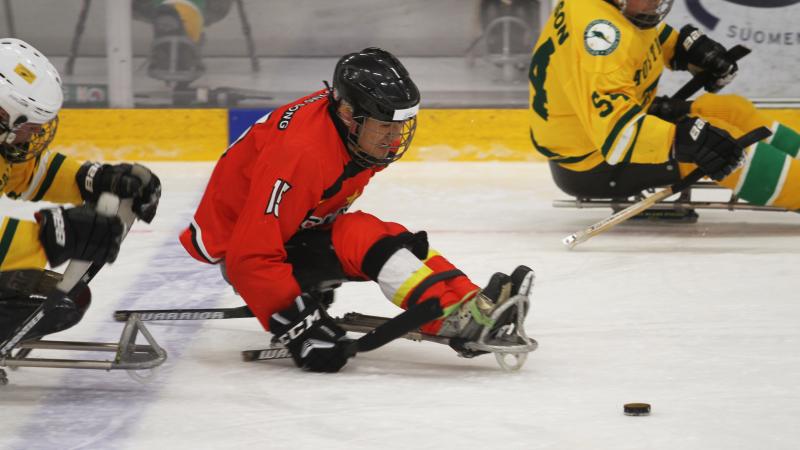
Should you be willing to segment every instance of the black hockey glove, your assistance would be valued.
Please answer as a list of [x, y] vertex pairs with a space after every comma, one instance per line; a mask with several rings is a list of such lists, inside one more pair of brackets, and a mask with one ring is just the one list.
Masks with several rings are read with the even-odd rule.
[[287, 346], [296, 365], [302, 369], [314, 372], [337, 372], [344, 366], [351, 355], [347, 352], [348, 346], [352, 341], [346, 338], [346, 333], [327, 314], [318, 301], [307, 294], [303, 294], [295, 299], [291, 307], [278, 313], [273, 314], [269, 320], [270, 330], [280, 342]]
[[103, 192], [110, 192], [121, 198], [133, 198], [132, 210], [138, 218], [148, 223], [152, 221], [156, 213], [161, 193], [161, 184], [159, 178], [151, 171], [142, 165], [125, 163], [114, 165], [86, 162], [81, 167], [75, 176], [83, 199], [88, 202], [96, 202]]
[[724, 130], [713, 126], [701, 119], [688, 116], [677, 124], [673, 149], [673, 155], [678, 161], [695, 163], [705, 174], [717, 181], [721, 180], [735, 170], [742, 160], [745, 150]]
[[738, 65], [726, 55], [726, 48], [707, 36], [698, 29], [690, 25], [686, 25], [681, 29], [676, 46], [676, 52], [671, 64], [673, 70], [688, 70], [694, 74], [710, 70], [714, 78], [705, 84], [704, 88], [709, 92], [717, 92], [732, 81], [738, 73]]
[[654, 99], [647, 112], [648, 114], [656, 116], [664, 120], [672, 123], [676, 123], [690, 113], [691, 107], [691, 102], [685, 100], [675, 99], [665, 96], [661, 96]]
[[51, 267], [56, 267], [70, 259], [76, 259], [94, 262], [100, 264], [114, 262], [119, 251], [124, 227], [118, 216], [104, 216], [100, 215], [87, 205], [66, 209], [62, 207], [40, 210], [35, 215], [36, 219], [40, 226], [39, 238]]

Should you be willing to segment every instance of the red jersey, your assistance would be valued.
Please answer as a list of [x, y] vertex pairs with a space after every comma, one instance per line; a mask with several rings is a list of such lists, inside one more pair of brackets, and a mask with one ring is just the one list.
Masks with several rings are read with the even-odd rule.
[[322, 90], [277, 109], [260, 119], [227, 149], [216, 165], [192, 223], [180, 236], [181, 243], [194, 258], [212, 264], [224, 260], [228, 278], [266, 329], [269, 315], [286, 308], [301, 291], [288, 263], [284, 244], [300, 229], [330, 226], [337, 216], [346, 211], [378, 169], [365, 169], [353, 161], [332, 118], [333, 111], [327, 90]]

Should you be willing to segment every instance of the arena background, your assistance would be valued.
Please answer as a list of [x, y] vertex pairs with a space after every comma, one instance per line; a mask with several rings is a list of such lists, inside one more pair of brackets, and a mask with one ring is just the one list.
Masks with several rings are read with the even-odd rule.
[[[214, 160], [253, 120], [273, 108], [323, 87], [322, 80], [329, 80], [338, 55], [372, 45], [385, 47], [401, 57], [420, 87], [424, 97], [417, 138], [405, 161], [436, 160], [471, 161], [526, 161], [543, 159], [530, 146], [527, 130], [527, 66], [531, 48], [551, 4], [534, 0], [444, 0], [428, 1], [352, 0], [332, 2], [309, 0], [277, 0], [263, 1], [197, 0], [214, 22], [206, 25], [201, 50], [205, 73], [178, 94], [164, 82], [150, 77], [146, 69], [154, 34], [152, 23], [135, 12], [152, 0], [85, 1], [7, 0], [0, 33], [26, 39], [50, 56], [65, 78], [66, 107], [54, 148], [80, 158], [205, 161]], [[676, 28], [691, 21], [728, 46], [741, 43], [755, 50], [741, 65], [741, 73], [730, 90], [753, 99], [772, 116], [800, 129], [800, 115], [797, 111], [800, 87], [796, 81], [800, 60], [794, 56], [800, 37], [795, 20], [800, 11], [798, 2], [677, 0], [668, 21]], [[660, 93], [672, 93], [689, 78], [684, 74], [667, 74], [661, 84]], [[130, 71], [119, 76], [119, 67]]]
[[[79, 342], [114, 342], [123, 327], [111, 314], [124, 309], [239, 307], [243, 302], [219, 275], [218, 267], [195, 262], [176, 239], [190, 222], [218, 156], [229, 142], [266, 110], [322, 87], [340, 54], [376, 44], [398, 53], [423, 91], [423, 108], [412, 153], [374, 178], [355, 208], [428, 234], [432, 245], [481, 286], [496, 272], [527, 264], [538, 274], [525, 328], [540, 344], [520, 373], [502, 374], [492, 357], [459, 358], [446, 346], [401, 340], [359, 356], [334, 377], [298, 371], [290, 360], [243, 363], [240, 350], [262, 348], [271, 340], [255, 319], [149, 322], [148, 328], [170, 356], [155, 373], [39, 368], [8, 370], [9, 384], [0, 388], [0, 450], [107, 449], [437, 449], [794, 450], [799, 447], [800, 391], [800, 308], [795, 267], [800, 266], [800, 222], [794, 212], [702, 210], [697, 224], [679, 224], [632, 220], [568, 252], [561, 243], [565, 236], [608, 217], [611, 209], [554, 208], [553, 201], [566, 198], [528, 143], [526, 66], [544, 4], [528, 0], [242, 0], [260, 70], [254, 72], [237, 1], [193, 0], [208, 5], [228, 1], [231, 10], [205, 29], [204, 76], [175, 91], [147, 73], [154, 27], [131, 16], [133, 3], [150, 6], [158, 0], [3, 0], [0, 33], [25, 38], [50, 56], [64, 77], [68, 108], [62, 112], [56, 148], [83, 158], [142, 160], [161, 178], [164, 190], [156, 220], [133, 225], [117, 261], [92, 279], [93, 304], [80, 324], [51, 338]], [[759, 100], [762, 109], [799, 129], [796, 30], [799, 0], [677, 0], [669, 23], [695, 22], [727, 45], [741, 42], [753, 48], [731, 90]], [[344, 283], [330, 312], [334, 317], [353, 311], [390, 317], [400, 312], [373, 283]], [[2, 215], [30, 219], [43, 204], [0, 198]], [[623, 403], [650, 402], [653, 408], [649, 417], [624, 416]], [[693, 200], [729, 201], [730, 192], [710, 189], [694, 193]], [[669, 74], [660, 92], [670, 94], [687, 79]], [[81, 39], [74, 39], [84, 5], [89, 5]], [[35, 350], [34, 357], [66, 357], [55, 351]]]

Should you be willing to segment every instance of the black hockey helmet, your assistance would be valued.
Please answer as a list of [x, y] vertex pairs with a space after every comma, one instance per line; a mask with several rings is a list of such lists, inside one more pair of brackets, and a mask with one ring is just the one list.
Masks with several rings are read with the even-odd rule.
[[[354, 159], [365, 167], [384, 166], [400, 158], [410, 145], [416, 126], [416, 116], [419, 109], [420, 93], [408, 72], [396, 57], [387, 51], [375, 47], [371, 47], [343, 56], [336, 65], [333, 78], [333, 97], [337, 104], [343, 100], [352, 107], [355, 124], [349, 127], [347, 136], [348, 148]], [[374, 120], [394, 129], [390, 143], [385, 140], [379, 147], [389, 152], [383, 157], [375, 156], [369, 153], [358, 140], [362, 136], [367, 120]]]
[[663, 21], [672, 8], [674, 0], [647, 0], [646, 5], [642, 7], [642, 10], [635, 13], [630, 13], [626, 12], [627, 7], [632, 0], [615, 0], [623, 14], [635, 25], [641, 29], [648, 29], [653, 28]]

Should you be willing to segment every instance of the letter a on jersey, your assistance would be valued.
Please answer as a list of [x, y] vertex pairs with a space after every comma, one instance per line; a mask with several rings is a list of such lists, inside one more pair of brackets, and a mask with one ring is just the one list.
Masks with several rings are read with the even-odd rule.
[[287, 182], [281, 179], [277, 179], [273, 187], [269, 201], [265, 211], [265, 214], [269, 215], [270, 214], [274, 215], [275, 217], [279, 217], [279, 205], [282, 200], [284, 193], [291, 189], [291, 185]]

